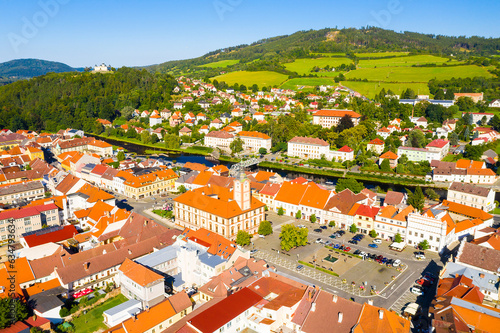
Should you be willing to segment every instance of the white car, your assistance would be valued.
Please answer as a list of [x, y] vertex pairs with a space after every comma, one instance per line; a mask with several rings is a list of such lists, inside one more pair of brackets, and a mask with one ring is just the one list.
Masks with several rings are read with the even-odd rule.
[[319, 244], [323, 243], [323, 240], [320, 238], [319, 237], [316, 241], [316, 243], [320, 243]]
[[382, 242], [382, 240], [380, 239], [375, 239], [374, 238], [373, 243], [377, 244], [381, 244]]
[[419, 288], [415, 287], [412, 287], [410, 290], [412, 293], [421, 296], [419, 295], [423, 295], [423, 291]]
[[265, 236], [263, 235], [259, 235], [260, 238], [265, 238]]
[[298, 228], [305, 228], [305, 226], [301, 224], [302, 225], [298, 225]]
[[398, 259], [396, 259], [392, 264], [393, 267], [398, 267], [401, 263], [402, 262]]
[[415, 253], [415, 257], [416, 259], [420, 259], [422, 260], [426, 259], [425, 255], [422, 253], [417, 253], [416, 255]]

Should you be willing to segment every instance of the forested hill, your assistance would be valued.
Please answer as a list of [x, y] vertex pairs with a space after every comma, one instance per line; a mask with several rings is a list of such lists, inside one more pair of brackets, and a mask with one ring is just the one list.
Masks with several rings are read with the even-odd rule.
[[170, 94], [176, 83], [174, 78], [165, 74], [152, 74], [147, 71], [128, 68], [121, 68], [114, 72], [102, 74], [98, 73], [51, 73], [28, 80], [22, 80], [0, 87], [0, 128], [20, 129], [45, 130], [54, 132], [60, 129], [71, 128], [78, 128], [91, 132], [97, 118], [102, 118], [113, 120], [126, 106], [129, 111], [142, 106], [148, 109], [160, 109], [170, 100]]
[[18, 59], [0, 63], [0, 77], [11, 78], [30, 78], [45, 74], [51, 72], [57, 73], [66, 72], [81, 71], [82, 69], [74, 68], [62, 63], [37, 59]]
[[358, 52], [403, 51], [418, 53], [430, 53], [446, 55], [453, 55], [459, 58], [466, 58], [470, 56], [490, 56], [500, 54], [500, 38], [469, 37], [461, 36], [457, 37], [409, 32], [401, 33], [374, 27], [359, 29], [329, 29], [301, 31], [288, 35], [264, 39], [248, 45], [242, 45], [216, 50], [198, 58], [167, 62], [157, 65], [146, 67], [147, 69], [161, 72], [178, 71], [186, 73], [201, 65], [222, 60], [238, 60], [240, 66], [258, 60], [263, 61], [286, 62], [296, 58], [313, 57], [315, 53], [333, 53], [338, 52], [350, 54]]

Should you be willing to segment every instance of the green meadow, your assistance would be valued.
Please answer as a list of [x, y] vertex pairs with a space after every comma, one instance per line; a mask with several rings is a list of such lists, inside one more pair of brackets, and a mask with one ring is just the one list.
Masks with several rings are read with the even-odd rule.
[[[331, 58], [301, 59], [297, 59], [293, 62], [284, 64], [287, 69], [293, 72], [296, 72], [300, 75], [305, 75], [310, 74], [312, 69], [315, 67], [323, 68], [327, 66], [334, 67], [340, 66], [342, 64], [351, 64], [352, 60], [348, 58], [344, 57], [338, 57], [336, 58]], [[313, 73], [320, 76], [328, 73], [324, 72], [319, 72], [317, 73]], [[334, 76], [339, 75], [333, 71], [332, 74]]]
[[451, 64], [458, 64], [459, 62], [455, 60], [449, 61], [449, 59], [447, 58], [430, 55], [417, 55], [413, 56], [409, 56], [390, 58], [359, 60], [358, 67], [361, 68], [388, 67], [406, 67], [414, 65], [436, 64], [440, 65], [444, 63]]
[[295, 78], [287, 81], [282, 84], [280, 88], [284, 89], [288, 89], [297, 90], [301, 87], [304, 87], [300, 90], [312, 90], [314, 87], [322, 85], [337, 85], [333, 79], [325, 78]]
[[239, 62], [239, 60], [223, 60], [215, 62], [206, 64], [199, 66], [199, 67], [218, 68], [225, 68], [225, 67], [233, 65]]
[[429, 89], [427, 83], [398, 83], [376, 82], [369, 82], [347, 81], [343, 81], [341, 84], [356, 91], [369, 98], [373, 98], [384, 88], [387, 92], [389, 89], [396, 94], [400, 95], [404, 89], [410, 88], [418, 94], [429, 95]]

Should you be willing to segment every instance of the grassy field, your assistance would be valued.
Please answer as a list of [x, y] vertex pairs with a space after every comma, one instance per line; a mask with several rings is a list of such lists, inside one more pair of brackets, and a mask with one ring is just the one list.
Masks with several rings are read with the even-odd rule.
[[[320, 68], [324, 68], [328, 65], [331, 67], [336, 67], [342, 64], [348, 64], [353, 63], [351, 59], [343, 57], [336, 58], [327, 58], [305, 59], [297, 59], [293, 62], [284, 64], [286, 68], [291, 71], [296, 72], [300, 75], [303, 75], [311, 73], [311, 70], [316, 66]], [[319, 76], [322, 73], [318, 73]]]
[[345, 56], [345, 53], [318, 53], [312, 52], [314, 53], [309, 53], [314, 56], [327, 57], [334, 57]]
[[441, 80], [462, 77], [473, 77], [477, 76], [488, 77], [493, 77], [485, 68], [474, 65], [468, 65], [466, 66], [440, 67], [402, 67], [380, 68], [364, 68], [349, 72], [345, 76], [349, 78], [353, 78], [366, 79], [370, 81], [403, 82], [427, 82], [433, 78], [437, 78]]
[[225, 68], [225, 67], [233, 65], [239, 62], [239, 60], [223, 60], [215, 62], [206, 64], [199, 66], [199, 67], [218, 68]]
[[359, 68], [389, 67], [406, 67], [414, 65], [433, 64], [441, 64], [445, 63], [450, 64], [458, 64], [459, 62], [455, 60], [447, 61], [450, 59], [431, 55], [416, 55], [414, 56], [408, 56], [392, 58], [373, 59], [367, 60], [360, 60], [358, 64]]
[[373, 98], [377, 94], [383, 89], [384, 87], [386, 91], [391, 90], [396, 94], [400, 95], [403, 90], [410, 88], [414, 90], [418, 94], [429, 94], [429, 89], [427, 83], [397, 83], [375, 82], [365, 82], [343, 81], [342, 84], [356, 91], [369, 98]]
[[256, 72], [244, 71], [236, 71], [238, 72], [233, 72], [211, 78], [216, 80], [220, 82], [224, 80], [227, 84], [232, 85], [235, 83], [247, 85], [245, 86], [249, 87], [256, 83], [259, 87], [268, 86], [278, 86], [282, 83], [287, 79], [286, 75], [270, 71], [260, 71]]
[[327, 78], [296, 78], [289, 80], [284, 83], [280, 86], [280, 88], [287, 89], [291, 89], [295, 90], [302, 86], [305, 88], [301, 89], [302, 90], [308, 90], [312, 89], [316, 86], [323, 85], [336, 85], [335, 81], [333, 79]]
[[377, 58], [393, 56], [404, 56], [408, 54], [410, 52], [379, 52], [375, 53], [355, 53], [356, 57], [361, 58], [366, 58], [368, 57], [373, 58]]
[[108, 327], [103, 323], [103, 318], [102, 313], [109, 309], [125, 302], [127, 298], [121, 294], [117, 296], [109, 299], [102, 304], [73, 320], [72, 323], [76, 329], [77, 332], [82, 333], [89, 333], [97, 331], [101, 329], [104, 330]]

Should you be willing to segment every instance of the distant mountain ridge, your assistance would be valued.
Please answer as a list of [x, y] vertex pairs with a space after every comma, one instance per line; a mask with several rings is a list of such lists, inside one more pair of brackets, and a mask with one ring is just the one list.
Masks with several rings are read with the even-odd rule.
[[64, 72], [83, 71], [83, 68], [73, 68], [63, 63], [57, 62], [38, 59], [17, 59], [9, 61], [0, 64], [0, 77], [12, 79], [22, 79], [36, 77], [51, 72], [59, 73]]

